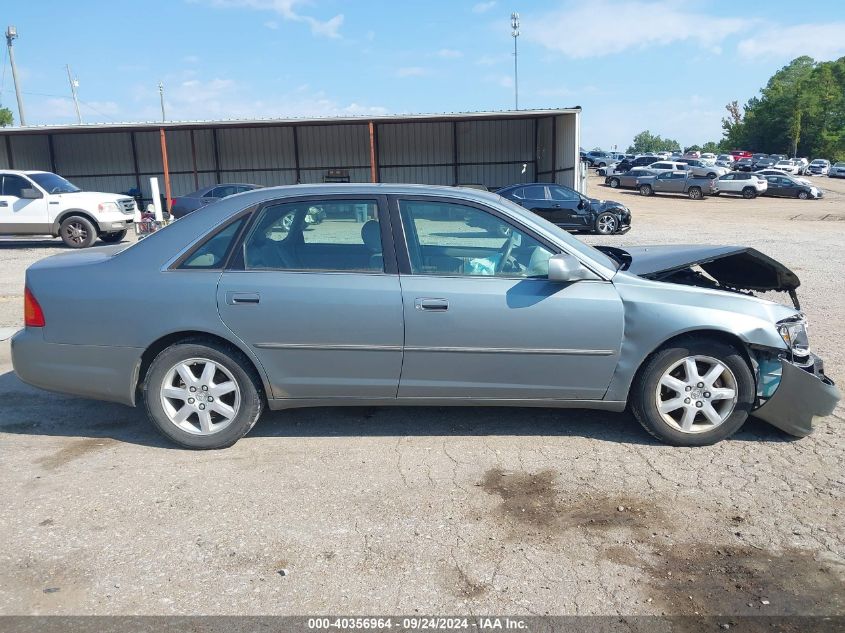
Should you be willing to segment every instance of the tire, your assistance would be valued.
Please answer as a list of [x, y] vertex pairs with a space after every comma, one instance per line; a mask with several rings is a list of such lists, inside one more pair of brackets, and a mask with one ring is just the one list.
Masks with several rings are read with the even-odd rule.
[[614, 189], [619, 188], [620, 184], [620, 180], [617, 178], [611, 178], [609, 182], [609, 186]]
[[601, 235], [613, 235], [618, 229], [619, 224], [618, 220], [614, 214], [610, 212], [603, 212], [597, 216], [594, 225], [594, 233]]
[[97, 230], [91, 221], [82, 216], [71, 216], [62, 221], [60, 227], [59, 234], [66, 246], [73, 248], [86, 248], [91, 246], [97, 238]]
[[742, 196], [746, 199], [753, 199], [757, 197], [757, 192], [755, 188], [751, 187], [745, 187], [742, 191]]
[[702, 191], [700, 187], [691, 187], [688, 191], [688, 197], [693, 200], [699, 200], [703, 199]]
[[126, 236], [128, 231], [126, 229], [121, 231], [101, 234], [99, 237], [103, 242], [110, 243], [118, 243], [122, 241]]
[[[217, 449], [229, 447], [249, 432], [261, 415], [264, 405], [264, 396], [260, 380], [248, 359], [238, 350], [212, 342], [197, 339], [174, 344], [160, 352], [149, 367], [143, 386], [143, 395], [148, 416], [156, 428], [166, 437], [180, 446], [193, 449]], [[209, 379], [205, 374], [211, 364], [213, 368]], [[186, 381], [183, 377], [186, 369], [192, 373]], [[186, 408], [189, 415], [178, 416]], [[165, 396], [166, 387], [173, 396]]]
[[653, 190], [651, 186], [646, 184], [639, 186], [639, 191], [641, 195], [645, 196], [649, 196], [653, 195]]
[[[756, 387], [753, 374], [744, 356], [733, 346], [708, 338], [694, 338], [690, 336], [669, 345], [649, 357], [640, 369], [632, 387], [630, 398], [632, 412], [644, 428], [658, 440], [674, 446], [703, 446], [713, 444], [729, 437], [740, 429], [748, 417], [756, 398]], [[714, 368], [716, 362], [725, 369], [714, 381], [706, 381], [707, 368]], [[696, 375], [689, 381], [688, 361], [694, 359]], [[674, 378], [677, 389], [667, 386]], [[715, 398], [716, 389], [720, 389], [722, 398]], [[666, 409], [662, 414], [659, 408], [661, 401]], [[671, 409], [673, 403], [677, 403], [677, 408]], [[696, 407], [697, 402], [706, 406]], [[732, 390], [734, 398], [728, 397]]]
[[802, 191], [798, 192], [797, 197], [802, 200], [806, 200], [809, 198], [809, 194], [805, 191]]

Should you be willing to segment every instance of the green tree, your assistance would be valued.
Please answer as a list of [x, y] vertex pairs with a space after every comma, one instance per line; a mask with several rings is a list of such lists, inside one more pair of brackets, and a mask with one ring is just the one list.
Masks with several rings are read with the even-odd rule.
[[651, 134], [647, 129], [634, 137], [632, 145], [629, 146], [626, 153], [641, 154], [662, 151], [672, 151], [680, 148], [679, 143], [673, 139], [664, 139], [660, 136]]
[[9, 126], [13, 124], [13, 117], [12, 113], [9, 109], [4, 107], [0, 107], [0, 127], [4, 127]]
[[792, 155], [839, 160], [845, 159], [845, 57], [834, 61], [818, 62], [805, 56], [796, 59], [775, 73], [761, 90], [759, 96], [751, 97], [742, 110], [735, 101], [727, 105], [728, 117], [722, 119], [723, 137], [721, 145], [727, 149], [746, 149], [769, 153], [788, 153]]

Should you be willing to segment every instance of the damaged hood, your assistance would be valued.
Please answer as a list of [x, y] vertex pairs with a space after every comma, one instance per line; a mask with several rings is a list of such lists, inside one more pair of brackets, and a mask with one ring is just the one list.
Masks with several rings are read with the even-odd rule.
[[788, 268], [779, 262], [750, 247], [733, 246], [667, 245], [663, 246], [640, 246], [623, 249], [611, 249], [611, 254], [624, 259], [623, 269], [630, 273], [651, 279], [659, 280], [669, 277], [674, 273], [693, 266], [697, 266], [724, 287], [743, 290], [792, 292], [801, 285], [798, 277]]

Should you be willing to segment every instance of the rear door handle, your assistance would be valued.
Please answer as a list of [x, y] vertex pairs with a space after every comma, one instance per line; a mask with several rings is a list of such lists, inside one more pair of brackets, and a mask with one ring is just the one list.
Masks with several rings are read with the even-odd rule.
[[447, 311], [449, 306], [448, 300], [444, 298], [417, 298], [415, 301], [415, 307], [417, 310], [424, 311], [440, 312]]
[[0, 207], [9, 207], [8, 202], [4, 201], [0, 201]]
[[260, 301], [260, 297], [259, 293], [242, 292], [226, 292], [226, 302], [231, 305], [259, 304]]

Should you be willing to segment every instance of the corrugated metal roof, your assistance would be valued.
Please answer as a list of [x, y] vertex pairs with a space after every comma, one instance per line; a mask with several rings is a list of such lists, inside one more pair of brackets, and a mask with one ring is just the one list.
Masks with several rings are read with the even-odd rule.
[[316, 125], [359, 124], [371, 121], [378, 123], [396, 123], [410, 121], [440, 121], [540, 117], [581, 112], [580, 105], [569, 108], [524, 110], [413, 114], [404, 114], [369, 116], [360, 115], [343, 117], [293, 118], [271, 118], [249, 119], [148, 122], [128, 122], [52, 125], [42, 125], [0, 128], [0, 134], [27, 134], [43, 132], [92, 132], [115, 131], [138, 131], [155, 130], [162, 128], [169, 130], [174, 129], [244, 127], [256, 127], [286, 125]]

